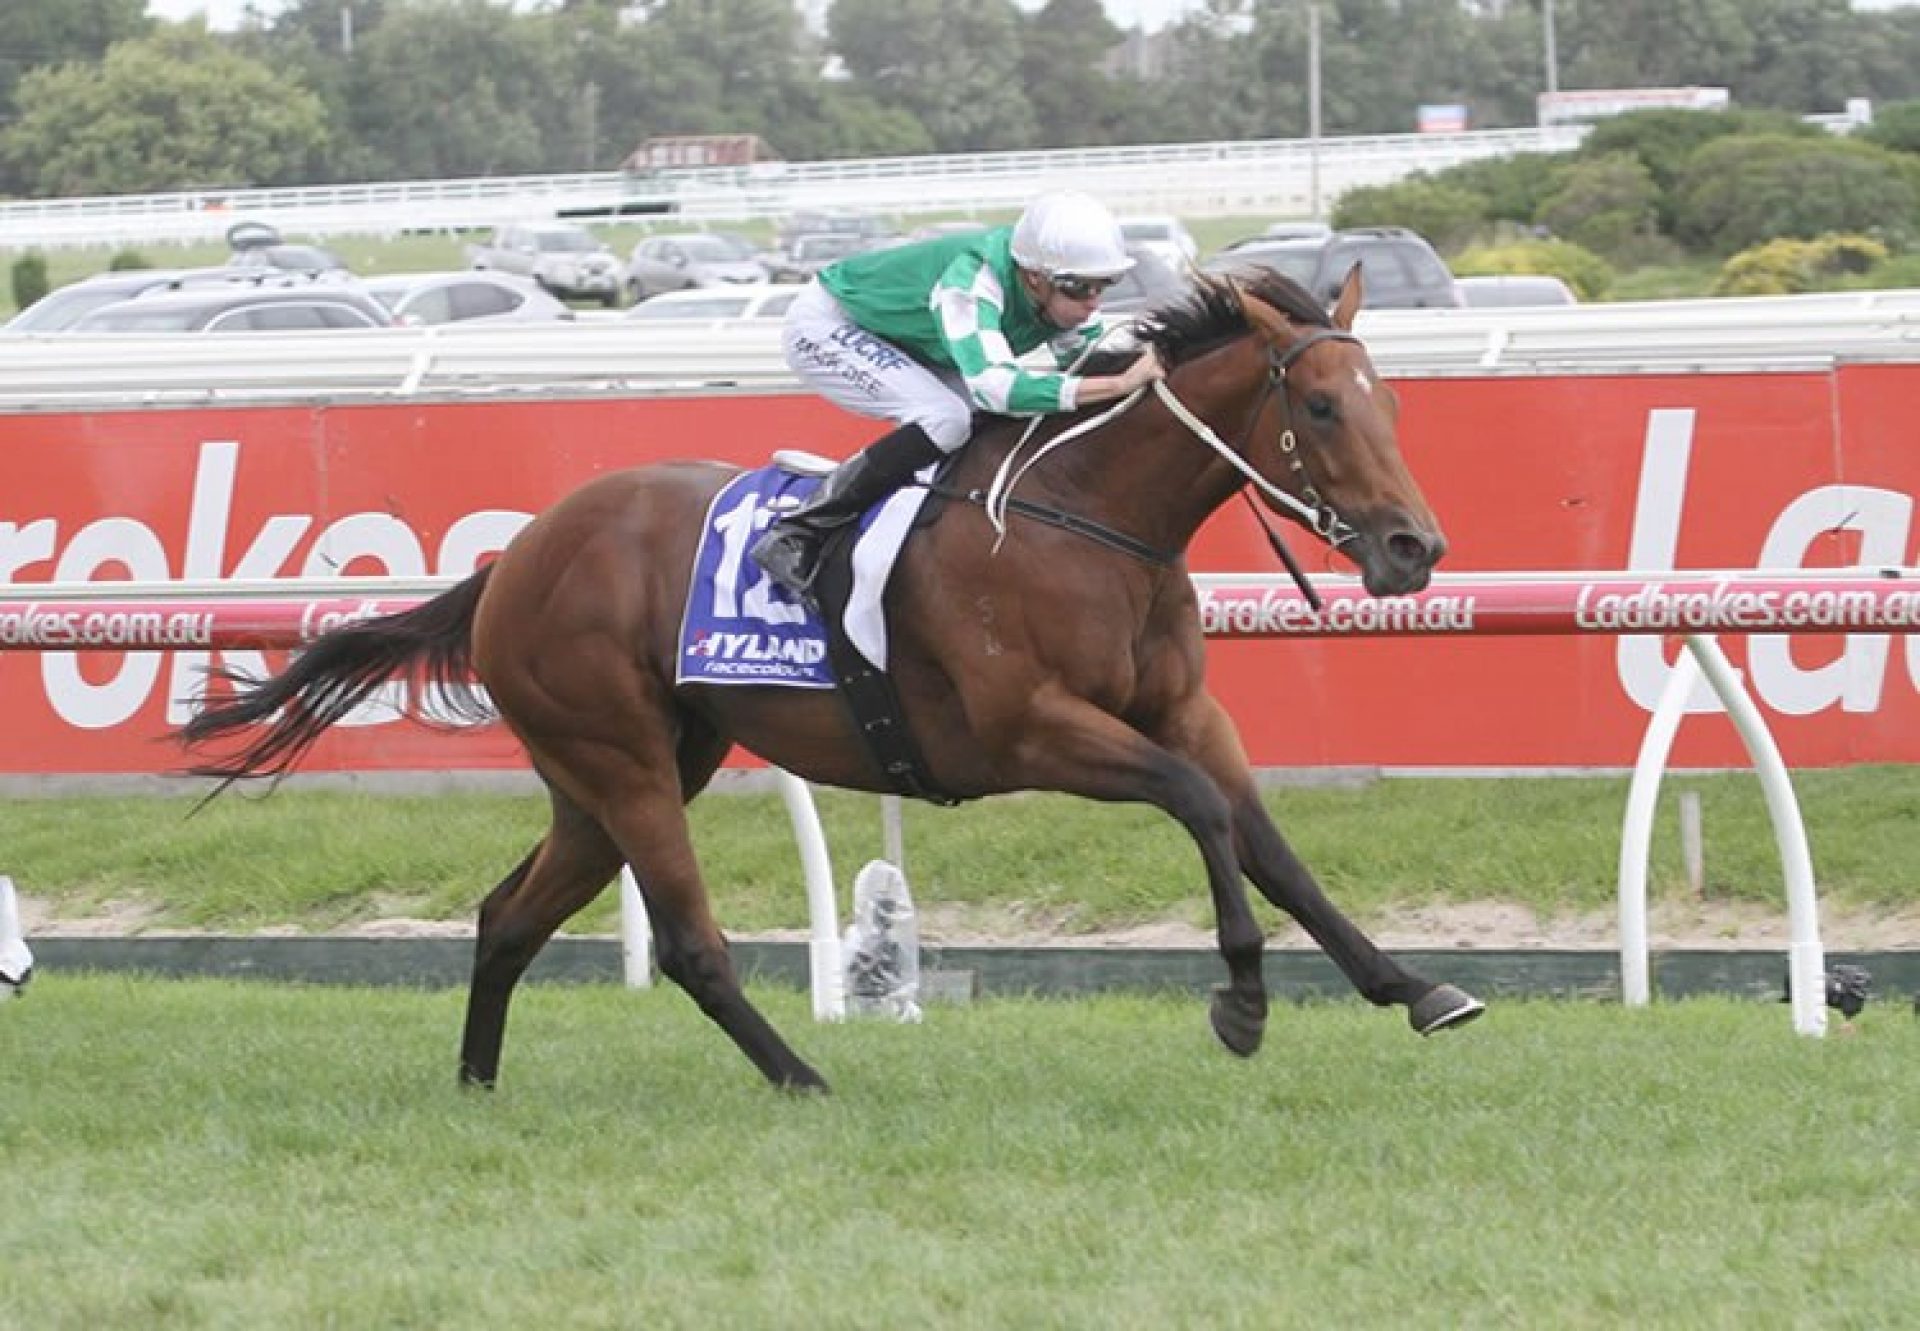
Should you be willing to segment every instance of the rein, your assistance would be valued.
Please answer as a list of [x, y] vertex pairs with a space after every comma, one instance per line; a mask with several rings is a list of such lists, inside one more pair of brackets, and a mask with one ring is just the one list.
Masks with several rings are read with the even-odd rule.
[[[1315, 534], [1336, 550], [1358, 535], [1319, 492], [1305, 466], [1291, 419], [1286, 376], [1290, 366], [1312, 347], [1326, 341], [1360, 342], [1359, 337], [1344, 329], [1320, 327], [1280, 351], [1269, 347], [1269, 380], [1240, 434], [1248, 437], [1266, 401], [1277, 395], [1288, 421], [1278, 444], [1300, 492], [1299, 498], [1268, 480], [1176, 397], [1163, 378], [1154, 382], [1152, 389], [1175, 418], [1272, 501], [1295, 514]], [[1091, 520], [1014, 498], [1011, 491], [1021, 478], [1049, 452], [1100, 427], [1137, 404], [1148, 390], [1141, 388], [1095, 416], [1057, 435], [1015, 470], [1014, 461], [1040, 421], [1036, 417], [999, 467], [988, 490], [962, 492], [934, 486], [935, 493], [982, 506], [997, 534], [995, 550], [1005, 537], [1009, 511], [1078, 534], [1155, 566], [1169, 566], [1178, 558]], [[1279, 532], [1272, 527], [1242, 486], [1241, 492], [1275, 552], [1312, 608], [1319, 611], [1324, 603]]]
[[[1004, 533], [1004, 515], [1009, 512], [1081, 536], [1154, 567], [1171, 568], [1179, 558], [1178, 553], [1164, 551], [1128, 535], [1087, 518], [1009, 496], [1003, 496], [999, 502], [1000, 526]], [[977, 489], [963, 491], [936, 483], [927, 483], [926, 488], [934, 495], [975, 505], [993, 512], [990, 492]]]

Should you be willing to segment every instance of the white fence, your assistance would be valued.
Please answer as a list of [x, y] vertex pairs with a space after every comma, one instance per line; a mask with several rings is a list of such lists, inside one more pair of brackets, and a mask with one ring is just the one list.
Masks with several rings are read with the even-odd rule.
[[217, 241], [241, 218], [268, 221], [289, 235], [323, 236], [479, 229], [506, 221], [556, 217], [667, 216], [698, 224], [776, 217], [809, 208], [858, 208], [899, 215], [960, 213], [1015, 208], [1039, 190], [1071, 187], [1093, 191], [1119, 210], [1171, 211], [1189, 216], [1252, 214], [1301, 217], [1326, 206], [1343, 191], [1491, 156], [1572, 149], [1586, 132], [1584, 127], [1155, 145], [754, 165], [740, 168], [678, 169], [643, 177], [608, 172], [0, 202], [0, 251]]
[[[795, 383], [780, 351], [777, 320], [665, 323], [586, 319], [569, 323], [351, 331], [192, 335], [54, 334], [9, 337], [0, 342], [0, 410], [324, 399], [521, 394], [542, 390], [633, 394], [793, 389]], [[1808, 368], [1849, 360], [1920, 360], [1920, 289], [1785, 297], [1653, 302], [1511, 310], [1424, 310], [1363, 313], [1359, 327], [1377, 364], [1389, 377], [1514, 372], [1598, 373]]]

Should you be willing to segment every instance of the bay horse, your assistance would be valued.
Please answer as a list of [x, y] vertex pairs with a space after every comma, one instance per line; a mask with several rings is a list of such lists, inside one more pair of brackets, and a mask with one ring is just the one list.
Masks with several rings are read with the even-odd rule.
[[[1446, 542], [1397, 448], [1397, 400], [1350, 329], [1363, 291], [1355, 268], [1330, 314], [1297, 285], [1266, 270], [1232, 281], [1204, 276], [1136, 329], [1169, 366], [1164, 395], [1145, 397], [1041, 458], [1020, 480], [1021, 500], [1067, 518], [1038, 523], [1016, 506], [998, 544], [985, 504], [953, 501], [903, 552], [887, 592], [893, 678], [934, 787], [956, 800], [1029, 789], [1156, 805], [1184, 826], [1201, 854], [1228, 980], [1211, 997], [1210, 1026], [1230, 1052], [1249, 1057], [1260, 1047], [1268, 1011], [1260, 931], [1240, 876], [1303, 926], [1369, 1002], [1403, 1006], [1422, 1035], [1474, 1019], [1483, 1005], [1460, 989], [1419, 978], [1385, 955], [1330, 902], [1265, 812], [1233, 722], [1204, 685], [1202, 630], [1183, 552], [1204, 520], [1252, 479], [1275, 509], [1314, 528], [1356, 562], [1375, 596], [1422, 589]], [[547, 789], [552, 819], [542, 839], [482, 902], [459, 1065], [463, 1084], [495, 1084], [510, 1000], [520, 977], [552, 934], [630, 864], [649, 915], [661, 968], [777, 1087], [826, 1088], [742, 992], [700, 874], [684, 812], [735, 743], [809, 781], [869, 792], [890, 788], [842, 704], [830, 691], [676, 684], [677, 631], [707, 504], [736, 469], [700, 462], [666, 462], [599, 476], [536, 517], [493, 562], [421, 606], [329, 631], [268, 679], [230, 675], [179, 734], [207, 759], [191, 771], [227, 780], [286, 773], [319, 736], [392, 679], [406, 679], [506, 721]], [[984, 491], [1011, 453], [1059, 436], [1074, 420], [1054, 417], [1027, 441], [1014, 421], [987, 419], [950, 478], [955, 492]]]

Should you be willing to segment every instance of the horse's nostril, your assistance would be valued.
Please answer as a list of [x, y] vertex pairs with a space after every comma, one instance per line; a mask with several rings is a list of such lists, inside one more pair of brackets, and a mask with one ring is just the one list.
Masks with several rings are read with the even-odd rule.
[[1387, 538], [1386, 544], [1391, 561], [1399, 566], [1413, 568], [1427, 568], [1437, 562], [1445, 550], [1445, 540], [1437, 535], [1430, 536], [1415, 532], [1397, 532]]

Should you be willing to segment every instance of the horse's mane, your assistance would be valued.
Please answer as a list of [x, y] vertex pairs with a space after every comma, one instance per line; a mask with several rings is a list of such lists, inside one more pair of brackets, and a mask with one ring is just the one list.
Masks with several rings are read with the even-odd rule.
[[[1136, 344], [1149, 344], [1159, 352], [1162, 362], [1170, 368], [1245, 334], [1249, 328], [1238, 294], [1243, 290], [1270, 304], [1294, 322], [1317, 327], [1331, 326], [1329, 314], [1301, 285], [1272, 269], [1250, 265], [1231, 279], [1195, 272], [1192, 287], [1138, 319], [1132, 329]], [[1116, 374], [1125, 368], [1138, 354], [1138, 349], [1109, 349], [1096, 352], [1076, 373], [1091, 375]]]

